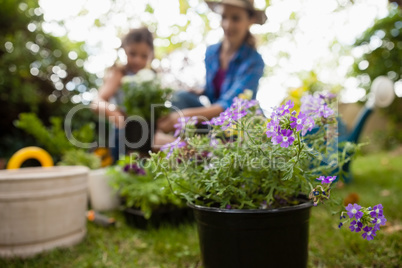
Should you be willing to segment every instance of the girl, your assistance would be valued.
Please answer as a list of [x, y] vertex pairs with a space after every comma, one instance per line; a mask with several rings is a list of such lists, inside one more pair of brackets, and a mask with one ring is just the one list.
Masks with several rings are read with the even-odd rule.
[[191, 92], [180, 92], [174, 96], [172, 103], [174, 107], [181, 110], [172, 113], [168, 116], [159, 120], [158, 124], [158, 128], [166, 132], [170, 132], [174, 129], [174, 125], [180, 116], [190, 117], [195, 116], [200, 117], [198, 121], [210, 119], [217, 116], [231, 105], [233, 98], [237, 96], [246, 89], [252, 89], [254, 99], [256, 96], [258, 83], [263, 73], [264, 65], [263, 59], [256, 50], [255, 41], [249, 30], [253, 23], [263, 24], [266, 20], [265, 12], [254, 8], [252, 0], [223, 0], [219, 2], [206, 1], [208, 5], [212, 10], [221, 13], [221, 24], [224, 34], [223, 41], [207, 48], [205, 59], [206, 73], [206, 84], [204, 93], [209, 99], [212, 104], [210, 107], [204, 107], [199, 100], [198, 96]]
[[[134, 75], [140, 70], [145, 68], [150, 65], [151, 60], [153, 59], [154, 53], [153, 37], [150, 31], [146, 27], [135, 29], [133, 29], [123, 38], [121, 47], [123, 48], [127, 57], [127, 65], [116, 65], [112, 66], [105, 76], [104, 83], [99, 90], [98, 97], [93, 101], [92, 106], [94, 110], [100, 114], [105, 115], [115, 127], [115, 143], [112, 147], [112, 154], [115, 162], [117, 160], [122, 152], [124, 143], [125, 142], [118, 138], [126, 137], [119, 134], [124, 128], [126, 123], [123, 106], [124, 94], [121, 88], [120, 90], [122, 77], [128, 75]], [[171, 139], [166, 140], [171, 142]]]

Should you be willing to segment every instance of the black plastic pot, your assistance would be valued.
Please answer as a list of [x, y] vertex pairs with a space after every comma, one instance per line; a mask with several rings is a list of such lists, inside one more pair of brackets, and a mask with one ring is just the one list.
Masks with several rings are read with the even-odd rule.
[[244, 268], [275, 267], [306, 267], [308, 256], [308, 241], [310, 209], [313, 203], [307, 202], [299, 205], [285, 208], [270, 210], [244, 210], [211, 208], [190, 204], [189, 205], [194, 211], [194, 215], [197, 222], [202, 261], [205, 268], [240, 267]]
[[127, 121], [125, 128], [125, 138], [127, 142], [126, 145], [126, 152], [134, 151], [138, 151], [144, 153], [148, 153], [151, 149], [154, 136], [155, 132], [155, 125], [148, 121]]
[[190, 222], [194, 220], [193, 211], [191, 208], [185, 207], [181, 208], [175, 207], [168, 208], [162, 208], [153, 211], [151, 216], [148, 220], [144, 217], [144, 213], [139, 209], [131, 208], [127, 208], [124, 210], [124, 214], [127, 224], [133, 227], [141, 229], [154, 228], [158, 228], [162, 225], [171, 225], [176, 226], [183, 223]]

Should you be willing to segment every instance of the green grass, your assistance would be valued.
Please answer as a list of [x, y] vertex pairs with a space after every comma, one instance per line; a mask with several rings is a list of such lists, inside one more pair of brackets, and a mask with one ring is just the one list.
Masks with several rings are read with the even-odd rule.
[[[402, 156], [394, 156], [384, 153], [361, 157], [353, 162], [352, 168], [354, 177], [352, 182], [339, 189], [334, 189], [331, 194], [331, 198], [341, 200], [351, 193], [358, 193], [360, 199], [359, 203], [364, 206], [373, 206], [381, 202], [390, 227], [386, 226], [379, 232], [374, 241], [363, 240], [360, 234], [351, 233], [345, 225], [340, 231], [337, 226], [339, 215], [331, 215], [331, 207], [326, 204], [313, 209], [310, 224], [309, 267], [402, 267], [402, 231], [386, 232], [393, 226], [402, 225], [402, 179]], [[113, 228], [103, 228], [88, 222], [88, 232], [86, 237], [79, 245], [66, 249], [57, 249], [26, 260], [17, 259], [9, 260], [0, 259], [0, 267], [147, 267], [201, 267], [196, 225], [188, 224], [178, 227], [164, 226], [157, 230], [140, 230], [132, 228], [126, 225], [124, 218], [120, 212], [116, 211], [107, 214], [117, 219], [117, 226]]]
[[17, 259], [11, 260], [0, 260], [0, 267], [93, 267], [192, 267], [196, 267], [199, 257], [198, 240], [196, 228], [196, 224], [183, 224], [178, 227], [168, 226], [163, 226], [159, 229], [142, 230], [136, 229], [126, 225], [125, 220], [121, 213], [118, 211], [106, 214], [115, 218], [117, 222], [116, 227], [105, 228], [96, 225], [91, 222], [87, 224], [87, 235], [82, 243], [76, 246], [66, 249], [57, 249], [50, 252], [41, 254], [31, 259], [21, 260]]

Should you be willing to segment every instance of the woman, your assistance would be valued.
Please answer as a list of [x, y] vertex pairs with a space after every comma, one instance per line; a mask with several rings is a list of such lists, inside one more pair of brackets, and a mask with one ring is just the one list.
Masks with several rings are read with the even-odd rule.
[[208, 47], [206, 53], [205, 59], [206, 71], [206, 86], [203, 94], [207, 96], [212, 104], [210, 107], [204, 107], [200, 102], [198, 96], [190, 92], [180, 92], [173, 97], [173, 107], [177, 111], [158, 121], [158, 129], [167, 132], [171, 132], [180, 117], [197, 116], [199, 121], [208, 120], [218, 115], [231, 105], [233, 98], [237, 96], [246, 89], [253, 90], [253, 98], [257, 97], [256, 96], [259, 80], [263, 74], [264, 64], [262, 57], [256, 50], [255, 45], [255, 40], [249, 30], [253, 23], [262, 24], [267, 20], [264, 11], [256, 10], [253, 5], [253, 0], [223, 0], [219, 2], [205, 1], [213, 11], [220, 13], [222, 17], [221, 24], [224, 34], [222, 42]]

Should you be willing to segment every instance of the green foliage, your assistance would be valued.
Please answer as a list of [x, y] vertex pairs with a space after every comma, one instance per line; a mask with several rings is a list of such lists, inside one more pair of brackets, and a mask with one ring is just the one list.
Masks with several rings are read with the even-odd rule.
[[111, 183], [112, 187], [124, 198], [126, 207], [131, 207], [140, 208], [146, 218], [150, 217], [153, 210], [165, 207], [184, 207], [185, 203], [177, 196], [173, 193], [166, 180], [156, 180], [155, 167], [145, 159], [138, 159], [133, 153], [123, 159], [119, 160], [116, 166], [109, 168], [108, 173], [112, 178]]
[[[350, 73], [351, 76], [355, 76], [360, 79], [360, 86], [364, 88], [368, 91], [372, 82], [376, 77], [384, 75], [395, 81], [402, 79], [402, 9], [396, 5], [390, 5], [389, 14], [387, 17], [377, 20], [371, 28], [367, 29], [355, 43], [354, 47], [360, 47], [364, 52], [362, 56], [355, 59], [353, 69]], [[392, 104], [383, 110], [391, 121], [391, 125], [388, 131], [390, 136], [394, 137], [399, 143], [402, 143], [402, 115], [400, 112], [402, 108], [402, 98], [395, 98]], [[364, 68], [358, 65], [363, 61], [367, 61], [368, 67]], [[389, 140], [383, 138], [384, 146], [390, 148]]]
[[154, 13], [154, 10], [150, 4], [147, 4], [145, 10], [145, 12], [152, 14]]
[[82, 165], [87, 167], [91, 169], [99, 169], [101, 166], [101, 159], [97, 156], [95, 154], [84, 152], [86, 151], [74, 149], [73, 150], [69, 150], [67, 151], [62, 155], [61, 160], [58, 164], [58, 165], [69, 166], [78, 165]]
[[[39, 7], [37, 1], [17, 1], [4, 0], [1, 7], [0, 14], [3, 20], [0, 21], [0, 43], [3, 44], [0, 48], [1, 61], [0, 75], [1, 79], [0, 96], [2, 101], [6, 101], [10, 103], [27, 103], [32, 111], [38, 111], [39, 105], [48, 102], [48, 95], [55, 92], [55, 96], [61, 100], [63, 92], [64, 97], [62, 104], [67, 103], [70, 92], [64, 88], [64, 85], [74, 78], [88, 81], [88, 77], [83, 68], [78, 66], [76, 61], [71, 60], [68, 56], [69, 52], [74, 52], [85, 59], [87, 55], [81, 49], [82, 43], [73, 43], [65, 37], [58, 38], [45, 33], [42, 28], [43, 16]], [[54, 85], [59, 81], [63, 86], [58, 94]], [[27, 29], [28, 24], [35, 30], [31, 31]], [[53, 74], [54, 81], [50, 80]], [[12, 18], [8, 18], [11, 14]]]
[[51, 123], [51, 127], [47, 128], [37, 116], [36, 114], [32, 113], [21, 113], [19, 116], [19, 120], [15, 120], [15, 126], [25, 131], [29, 134], [33, 136], [48, 152], [54, 156], [60, 156], [68, 150], [75, 148], [69, 141], [66, 136], [64, 130], [62, 126], [63, 122], [61, 118], [54, 117], [50, 118]]
[[[37, 141], [42, 146], [54, 157], [58, 159], [62, 159], [62, 165], [83, 165], [93, 169], [100, 168], [100, 160], [97, 156], [88, 153], [81, 149], [76, 148], [67, 137], [64, 130], [62, 117], [50, 117], [51, 127], [46, 127], [36, 114], [30, 113], [21, 113], [18, 120], [14, 121], [16, 126], [34, 137]], [[94, 138], [94, 123], [88, 123], [80, 128], [71, 132], [74, 138], [84, 143], [92, 142]]]
[[[153, 71], [149, 70], [141, 70], [136, 75], [124, 77], [122, 80], [122, 89], [124, 92], [124, 107], [126, 110], [126, 114], [130, 116], [135, 115], [140, 117], [148, 121], [152, 119], [156, 119], [167, 114], [169, 110], [164, 104], [168, 97], [172, 93], [172, 89], [168, 88], [163, 88], [160, 83], [159, 79], [157, 79]], [[154, 108], [153, 105], [159, 105]]]
[[83, 143], [89, 143], [95, 140], [95, 124], [91, 122], [90, 123], [86, 123], [83, 125], [78, 129], [72, 131], [72, 136], [77, 140]]
[[[382, 75], [386, 75], [392, 80], [396, 81], [402, 78], [402, 68], [400, 64], [402, 57], [402, 10], [397, 7], [391, 8], [388, 16], [375, 22], [373, 26], [365, 31], [359, 39], [355, 42], [354, 46], [362, 48], [365, 52], [361, 57], [357, 59], [353, 66], [353, 74], [361, 76], [362, 78], [367, 76], [371, 79], [362, 80], [362, 86], [367, 89], [375, 78]], [[366, 68], [359, 67], [359, 63], [363, 61], [368, 61], [368, 67]], [[378, 45], [374, 44], [376, 41]]]
[[[82, 86], [87, 89], [95, 84], [94, 75], [87, 74], [83, 68], [83, 61], [89, 56], [81, 49], [82, 43], [73, 43], [66, 37], [55, 37], [44, 32], [42, 28], [43, 18], [42, 12], [37, 1], [29, 0], [2, 0], [0, 12], [0, 111], [1, 116], [0, 123], [0, 157], [7, 157], [23, 146], [32, 145], [26, 135], [13, 126], [13, 121], [17, 119], [19, 112], [32, 112], [37, 113], [39, 118], [45, 121], [51, 116], [63, 116], [73, 105], [70, 101], [70, 97], [76, 94], [80, 94], [77, 87]], [[77, 53], [77, 59], [71, 60], [68, 53]], [[74, 85], [73, 90], [67, 90], [66, 84]]]

